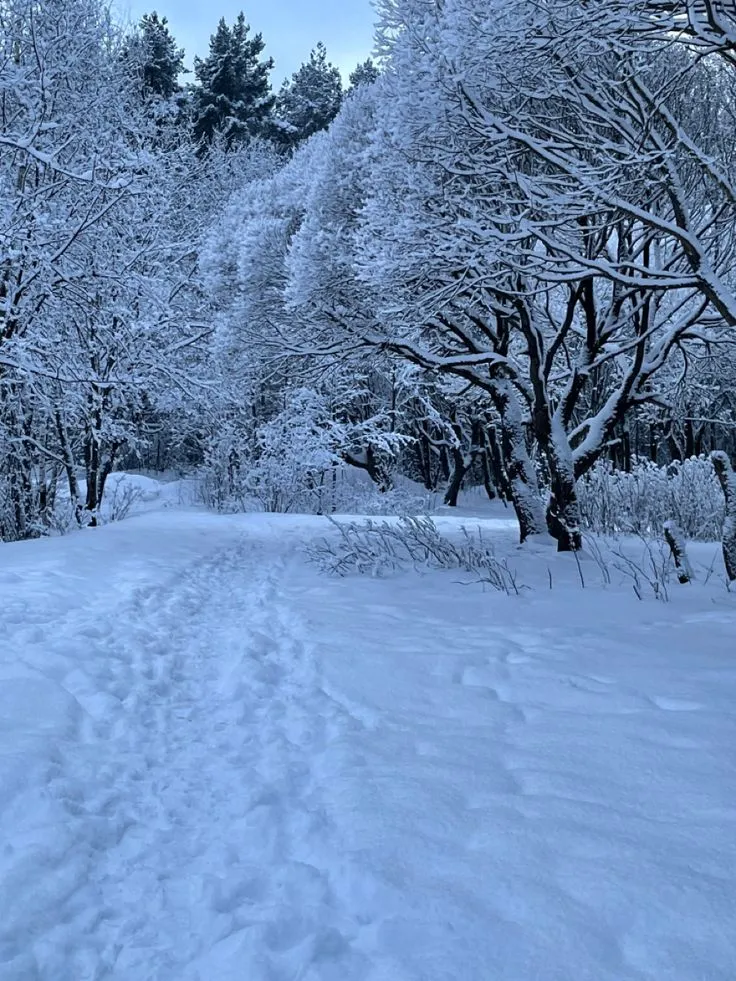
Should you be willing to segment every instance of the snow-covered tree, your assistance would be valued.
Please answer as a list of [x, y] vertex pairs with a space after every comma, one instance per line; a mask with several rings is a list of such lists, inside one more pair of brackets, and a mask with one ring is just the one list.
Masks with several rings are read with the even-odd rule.
[[368, 58], [363, 62], [358, 64], [349, 76], [350, 90], [354, 89], [361, 85], [374, 83], [380, 77], [380, 72], [372, 58]]
[[722, 380], [734, 340], [734, 194], [731, 19], [719, 6], [652, 2], [629, 3], [514, 0], [382, 0], [378, 38], [383, 73], [354, 86], [327, 134], [310, 139], [284, 170], [250, 199], [235, 269], [238, 332], [249, 352], [269, 350], [280, 366], [277, 392], [316, 374], [341, 390], [342, 380], [360, 364], [370, 392], [381, 391], [375, 380], [399, 372], [402, 392], [391, 408], [392, 423], [416, 441], [415, 464], [429, 485], [438, 459], [449, 478], [448, 501], [471, 470], [482, 469], [490, 491], [501, 490], [514, 504], [523, 538], [549, 530], [561, 549], [577, 549], [581, 541], [576, 482], [607, 454], [631, 454], [631, 429], [679, 409], [686, 445], [696, 445], [693, 416], [710, 411], [688, 383], [712, 370]]
[[204, 148], [220, 137], [229, 148], [238, 142], [262, 133], [275, 103], [275, 97], [271, 91], [269, 75], [273, 65], [273, 59], [260, 60], [266, 44], [260, 33], [249, 37], [250, 29], [242, 11], [231, 28], [222, 18], [215, 33], [211, 38], [209, 54], [205, 59], [195, 58], [194, 71], [198, 85], [193, 91], [193, 131], [196, 142]]
[[[522, 415], [544, 458], [551, 490], [547, 524], [563, 548], [579, 544], [574, 482], [606, 449], [626, 415], [637, 406], [664, 397], [654, 380], [676, 350], [683, 355], [705, 340], [729, 340], [716, 324], [729, 321], [730, 285], [721, 271], [730, 267], [729, 199], [726, 155], [716, 175], [707, 173], [706, 161], [718, 131], [719, 98], [709, 97], [706, 112], [692, 113], [691, 88], [707, 84], [702, 68], [665, 45], [653, 45], [645, 30], [632, 46], [630, 18], [616, 22], [606, 5], [489, 4], [466, 0], [430, 5], [407, 0], [383, 4], [382, 32], [389, 69], [382, 87], [373, 188], [367, 203], [363, 254], [357, 258], [383, 304], [383, 343], [429, 370], [455, 373], [498, 397], [499, 386], [521, 404]], [[704, 229], [694, 236], [678, 226], [678, 213]], [[658, 162], [664, 170], [654, 194], [646, 179]]]
[[[3, 538], [40, 533], [52, 519], [56, 489], [64, 483], [79, 520], [95, 521], [107, 478], [123, 452], [134, 450], [148, 437], [146, 426], [156, 408], [171, 400], [167, 393], [191, 387], [193, 353], [210, 330], [200, 308], [197, 278], [198, 222], [208, 217], [207, 183], [217, 179], [218, 167], [197, 165], [190, 141], [161, 140], [155, 119], [139, 99], [123, 53], [127, 42], [95, 0], [38, 3], [33, 0], [13, 0], [2, 11], [7, 16], [0, 84], [4, 113], [0, 120], [0, 209], [2, 213], [0, 283], [0, 453], [0, 520]], [[79, 482], [80, 469], [86, 479], [86, 491]]]
[[310, 54], [309, 61], [303, 64], [283, 85], [276, 100], [273, 133], [277, 142], [291, 148], [295, 147], [319, 131], [326, 129], [339, 112], [343, 96], [342, 80], [339, 70], [327, 60], [326, 47], [320, 42]]
[[184, 71], [184, 50], [178, 46], [170, 31], [166, 17], [161, 17], [155, 12], [143, 15], [139, 24], [139, 42], [142, 58], [142, 83], [145, 94], [168, 99], [181, 90], [179, 78]]

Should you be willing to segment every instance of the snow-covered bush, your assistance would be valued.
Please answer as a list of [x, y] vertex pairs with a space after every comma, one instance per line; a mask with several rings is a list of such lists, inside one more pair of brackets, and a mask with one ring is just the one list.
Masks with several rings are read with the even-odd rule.
[[516, 577], [505, 561], [497, 559], [492, 545], [484, 541], [480, 530], [475, 538], [464, 529], [461, 542], [454, 542], [440, 533], [432, 519], [427, 516], [415, 517], [405, 516], [394, 522], [331, 522], [339, 533], [337, 538], [324, 539], [309, 546], [306, 553], [322, 572], [342, 576], [354, 573], [380, 576], [412, 567], [442, 570], [461, 570], [476, 576], [476, 581], [485, 583], [508, 594], [521, 592]]
[[364, 463], [351, 464], [351, 460], [362, 460], [366, 455], [363, 446], [370, 445], [377, 456], [392, 462], [407, 441], [406, 437], [381, 428], [375, 419], [354, 423], [340, 422], [327, 397], [308, 389], [300, 389], [288, 394], [284, 408], [269, 420], [255, 425], [242, 418], [221, 426], [210, 442], [200, 484], [202, 500], [208, 506], [221, 511], [261, 510], [266, 512], [330, 514], [338, 512], [395, 514], [431, 509], [431, 495], [414, 493], [413, 489], [394, 484], [389, 491], [379, 492]]
[[724, 500], [712, 466], [705, 457], [695, 457], [681, 462], [675, 462], [666, 467], [659, 467], [649, 462], [639, 462], [630, 473], [616, 470], [608, 463], [599, 463], [577, 484], [582, 523], [590, 530], [606, 534], [630, 533], [659, 536], [666, 522], [675, 521], [687, 539], [715, 541], [720, 538], [724, 515]]
[[299, 391], [292, 396], [287, 407], [267, 422], [252, 424], [244, 417], [222, 425], [210, 441], [201, 478], [201, 492], [205, 504], [221, 511], [263, 510], [269, 512], [321, 512], [340, 463], [336, 450], [333, 428], [314, 393]]

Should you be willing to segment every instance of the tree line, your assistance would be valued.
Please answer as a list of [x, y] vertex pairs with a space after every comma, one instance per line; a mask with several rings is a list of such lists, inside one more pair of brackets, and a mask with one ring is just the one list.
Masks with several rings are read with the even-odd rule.
[[[548, 0], [379, 0], [375, 60], [358, 67], [346, 92], [322, 45], [277, 93], [271, 91], [264, 42], [240, 17], [231, 28], [222, 20], [190, 86], [179, 85], [183, 58], [163, 19], [149, 15], [133, 39], [117, 33], [94, 0], [35, 5], [29, 0], [4, 0], [0, 9], [17, 11], [21, 26], [7, 38], [3, 75], [3, 207], [8, 213], [0, 353], [3, 415], [9, 459], [6, 500], [32, 497], [33, 527], [39, 527], [40, 491], [55, 474], [102, 459], [102, 473], [157, 446], [164, 458], [200, 466], [220, 506], [238, 506], [254, 496], [270, 507], [308, 506], [345, 469], [365, 471], [379, 494], [389, 494], [399, 473], [443, 493], [451, 506], [466, 483], [480, 483], [515, 509], [522, 539], [549, 532], [562, 550], [580, 548], [579, 482], [602, 460], [629, 467], [640, 454], [666, 459], [697, 450], [733, 450], [736, 317], [736, 175], [733, 155], [736, 16], [716, 0]], [[70, 45], [47, 49], [72, 91], [49, 99], [51, 72], [38, 69], [37, 23], [69, 31]], [[91, 40], [66, 21], [83, 17], [100, 55], [98, 68], [81, 57]], [[73, 101], [89, 106], [82, 127], [70, 123]], [[88, 481], [84, 509], [93, 515], [99, 503]]]
[[[172, 36], [165, 18], [151, 12], [131, 31], [116, 23], [101, 0], [0, 0], [0, 541], [44, 534], [66, 520], [68, 502], [79, 524], [95, 524], [108, 475], [124, 462], [134, 465], [152, 442], [164, 439], [178, 460], [201, 459], [210, 393], [216, 389], [208, 348], [214, 329], [209, 300], [200, 275], [199, 256], [205, 234], [236, 187], [279, 166], [311, 134], [327, 126], [339, 110], [344, 93], [340, 75], [319, 43], [303, 66], [274, 95], [270, 86], [271, 60], [262, 58], [264, 43], [240, 15], [231, 27], [221, 20], [205, 58], [195, 60], [196, 84], [183, 85], [184, 53]], [[374, 69], [369, 61], [356, 69], [355, 81]]]
[[[285, 150], [292, 150], [315, 133], [327, 127], [339, 112], [345, 92], [340, 71], [329, 61], [324, 43], [318, 42], [305, 63], [274, 92], [270, 83], [275, 61], [264, 55], [265, 43], [260, 33], [253, 34], [242, 11], [231, 26], [222, 18], [210, 40], [208, 56], [194, 59], [194, 84], [183, 85], [182, 76], [186, 74], [184, 50], [179, 47], [171, 33], [167, 19], [155, 12], [142, 16], [136, 33], [128, 39], [124, 55], [139, 78], [143, 95], [173, 101], [180, 125], [188, 128], [201, 154], [217, 141], [222, 141], [228, 148], [253, 138], [262, 138]], [[377, 77], [377, 69], [370, 58], [351, 72], [349, 88]]]
[[225, 335], [239, 365], [249, 360], [251, 385], [261, 352], [274, 411], [295, 381], [321, 393], [323, 414], [335, 424], [335, 455], [364, 465], [382, 487], [393, 460], [401, 459], [431, 484], [438, 466], [446, 467], [448, 504], [471, 470], [516, 509], [522, 539], [549, 532], [564, 551], [581, 547], [577, 485], [600, 460], [629, 452], [640, 425], [671, 437], [670, 447], [704, 445], [709, 423], [730, 434], [733, 426], [736, 212], [733, 83], [736, 19], [726, 4], [703, 3], [534, 0], [381, 0], [378, 31], [381, 78], [348, 98], [329, 130], [302, 147], [283, 169], [237, 196], [230, 206], [233, 222], [217, 232], [221, 253], [236, 254], [210, 268]]

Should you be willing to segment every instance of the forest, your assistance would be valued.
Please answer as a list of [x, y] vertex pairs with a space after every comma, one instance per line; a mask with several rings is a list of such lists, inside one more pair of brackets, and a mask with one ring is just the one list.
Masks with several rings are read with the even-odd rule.
[[[0, 0], [0, 981], [734, 981], [736, 974], [736, 6], [733, 0], [375, 0], [376, 36], [341, 52], [286, 25], [304, 46], [286, 80], [254, 11], [216, 19], [194, 58], [176, 39], [172, 19], [198, 21], [204, 6], [179, 0], [126, 24], [104, 0]], [[357, 0], [262, 0], [260, 11], [313, 23], [355, 16]]]
[[520, 540], [551, 533], [561, 551], [579, 550], [584, 530], [655, 532], [674, 519], [688, 537], [723, 538], [728, 574], [736, 579], [736, 157], [736, 13], [722, 0], [377, 0], [375, 52], [344, 81], [320, 42], [293, 76], [275, 89], [267, 42], [241, 14], [232, 26], [221, 20], [191, 75], [165, 17], [152, 11], [133, 29], [117, 23], [101, 0], [0, 0], [0, 540], [13, 541], [97, 524], [109, 476], [119, 470], [194, 474], [202, 503], [221, 510], [401, 512], [426, 490], [453, 507], [463, 489], [478, 487], [517, 516]]

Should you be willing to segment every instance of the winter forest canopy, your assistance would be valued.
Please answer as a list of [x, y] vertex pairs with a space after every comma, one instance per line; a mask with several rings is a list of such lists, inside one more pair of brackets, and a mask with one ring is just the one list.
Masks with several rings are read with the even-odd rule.
[[[330, 511], [347, 505], [348, 475], [362, 474], [380, 508], [410, 481], [454, 504], [462, 487], [480, 485], [515, 511], [522, 539], [549, 531], [563, 550], [579, 548], [581, 528], [602, 522], [596, 492], [611, 506], [611, 490], [632, 475], [673, 480], [692, 457], [715, 456], [691, 462], [696, 503], [720, 483], [732, 510], [724, 532], [736, 564], [736, 481], [729, 459], [736, 451], [736, 12], [722, 0], [376, 0], [376, 58], [357, 66], [346, 84], [318, 42], [299, 71], [275, 90], [267, 41], [242, 16], [215, 26], [208, 55], [184, 75], [184, 56], [163, 17], [152, 11], [132, 32], [118, 25], [100, 0], [0, 0], [0, 540], [14, 540], [96, 521], [110, 473], [125, 468], [196, 471], [205, 502], [221, 508]], [[612, 515], [610, 527], [625, 527], [627, 515]]]

